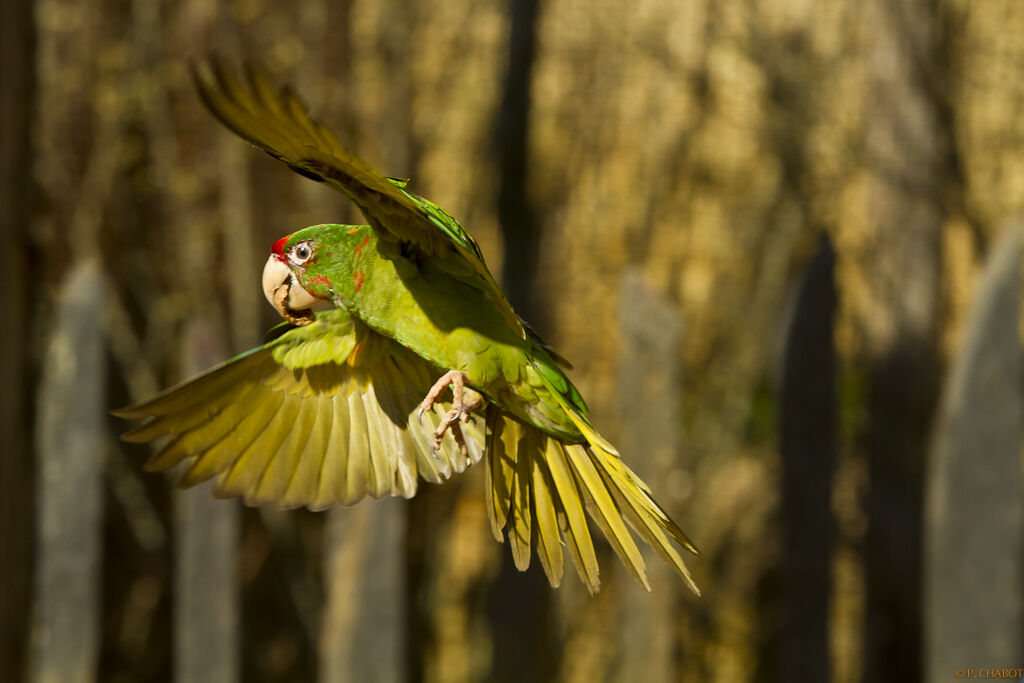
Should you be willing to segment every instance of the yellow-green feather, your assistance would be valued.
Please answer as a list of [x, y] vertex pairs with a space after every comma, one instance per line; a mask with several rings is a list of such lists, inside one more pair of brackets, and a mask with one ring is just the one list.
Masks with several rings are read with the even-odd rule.
[[577, 571], [581, 579], [591, 593], [596, 593], [600, 584], [598, 563], [587, 523], [582, 499], [568, 462], [564, 446], [551, 438], [548, 442], [545, 452], [545, 458], [561, 503], [565, 521], [565, 537], [571, 550]]
[[574, 474], [587, 503], [587, 508], [594, 520], [601, 529], [621, 560], [647, 590], [651, 590], [646, 575], [645, 563], [628, 530], [617, 506], [606, 488], [585, 447], [573, 444], [565, 449]]
[[[240, 495], [250, 504], [274, 503], [285, 507], [308, 506], [319, 509], [337, 503], [352, 504], [364, 496], [414, 495], [419, 470], [428, 481], [440, 481], [468, 465], [449, 436], [438, 454], [431, 453], [432, 435], [440, 418], [436, 411], [417, 422], [414, 413], [435, 372], [422, 358], [354, 322], [346, 312], [337, 310], [317, 314], [314, 324], [289, 330], [273, 341], [118, 414], [150, 420], [126, 435], [137, 442], [172, 437], [146, 464], [152, 471], [170, 468], [185, 460], [190, 464], [180, 483], [188, 486], [218, 475], [218, 496]], [[476, 426], [464, 426], [472, 462], [481, 456], [484, 442]], [[353, 364], [352, 351], [362, 339], [367, 342]], [[443, 401], [437, 412], [449, 409]]]
[[[559, 530], [558, 519], [552, 493], [553, 484], [546, 465], [541, 458], [532, 457], [532, 486], [534, 506], [534, 516], [538, 556], [552, 586], [560, 585], [563, 572], [563, 560], [561, 536]], [[542, 437], [545, 442], [551, 439]]]

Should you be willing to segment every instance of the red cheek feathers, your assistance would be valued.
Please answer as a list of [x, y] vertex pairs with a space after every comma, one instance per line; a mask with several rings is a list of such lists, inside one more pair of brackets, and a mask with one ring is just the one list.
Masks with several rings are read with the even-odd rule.
[[331, 289], [331, 283], [329, 279], [322, 275], [317, 275], [309, 280], [308, 285], [305, 289], [318, 298], [327, 300], [329, 298]]

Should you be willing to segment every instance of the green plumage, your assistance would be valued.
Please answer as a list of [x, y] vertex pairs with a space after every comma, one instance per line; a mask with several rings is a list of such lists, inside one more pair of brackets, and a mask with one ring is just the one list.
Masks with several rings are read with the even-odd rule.
[[[584, 508], [640, 583], [647, 587], [645, 563], [626, 524], [665, 558], [696, 589], [674, 543], [696, 552], [689, 540], [653, 499], [650, 492], [590, 423], [585, 402], [559, 366], [565, 362], [519, 319], [491, 275], [474, 240], [446, 211], [406, 190], [406, 181], [382, 176], [346, 150], [288, 91], [275, 91], [261, 75], [250, 72], [244, 85], [212, 62], [195, 76], [206, 105], [226, 126], [308, 178], [334, 186], [361, 207], [369, 226], [319, 225], [298, 231], [276, 243], [272, 258], [288, 266], [292, 280], [312, 296], [334, 303], [337, 308], [316, 314], [309, 325], [286, 327], [271, 341], [150, 400], [118, 412], [122, 417], [149, 420], [124, 436], [133, 442], [167, 438], [147, 466], [161, 470], [188, 461], [183, 486], [217, 476], [219, 495], [242, 496], [248, 503], [321, 508], [370, 496], [414, 495], [418, 477], [436, 483], [483, 458], [488, 476], [487, 508], [496, 539], [507, 535], [517, 568], [527, 568], [534, 548], [552, 586], [561, 583], [564, 546], [583, 581], [592, 592], [600, 585], [596, 556]], [[443, 438], [436, 454], [430, 448], [443, 412], [415, 413], [434, 380], [446, 371], [462, 371], [470, 397], [481, 399], [483, 417], [461, 426], [467, 449], [461, 452], [450, 435]]]
[[501, 310], [491, 302], [501, 291], [487, 292], [477, 288], [472, 280], [437, 266], [434, 259], [418, 258], [416, 254], [408, 255], [379, 240], [371, 227], [328, 224], [306, 228], [290, 235], [282, 247], [284, 254], [299, 243], [309, 246], [315, 255], [308, 262], [292, 271], [306, 290], [351, 312], [377, 332], [409, 348], [439, 368], [466, 372], [469, 385], [515, 416], [564, 441], [585, 442], [585, 438], [558, 398], [568, 402], [582, 417], [587, 410], [575, 388], [533, 336], [523, 333], [522, 326], [512, 327]]

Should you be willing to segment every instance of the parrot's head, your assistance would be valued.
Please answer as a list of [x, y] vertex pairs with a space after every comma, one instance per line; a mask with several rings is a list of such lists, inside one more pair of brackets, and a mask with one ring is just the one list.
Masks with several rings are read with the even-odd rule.
[[368, 226], [326, 224], [308, 227], [281, 238], [273, 244], [262, 275], [262, 285], [266, 298], [283, 317], [296, 324], [303, 324], [312, 320], [311, 308], [320, 301], [331, 301], [336, 293], [332, 279], [344, 271], [351, 260], [353, 250], [360, 247], [348, 244], [359, 231], [364, 239], [369, 230]]

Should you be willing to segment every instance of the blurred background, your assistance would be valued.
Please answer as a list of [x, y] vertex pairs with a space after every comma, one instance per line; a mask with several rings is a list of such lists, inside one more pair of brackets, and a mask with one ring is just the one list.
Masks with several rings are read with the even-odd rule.
[[[838, 681], [951, 680], [965, 672], [1024, 666], [1024, 506], [1021, 483], [1022, 393], [1018, 218], [1024, 213], [1024, 4], [1014, 0], [632, 0], [426, 0], [89, 0], [7, 0], [0, 11], [0, 274], [6, 331], [0, 337], [0, 677], [4, 681]], [[473, 233], [521, 314], [577, 366], [572, 374], [605, 432], [703, 551], [690, 564], [705, 596], [697, 598], [651, 553], [653, 593], [642, 592], [603, 547], [601, 593], [591, 598], [571, 573], [552, 591], [537, 566], [520, 575], [487, 528], [481, 470], [421, 490], [413, 500], [370, 501], [328, 513], [249, 508], [213, 499], [207, 487], [176, 493], [173, 479], [141, 472], [148, 449], [116, 441], [127, 425], [106, 415], [257, 343], [276, 316], [262, 298], [258, 277], [272, 241], [306, 224], [361, 221], [343, 197], [301, 178], [226, 132], [203, 110], [190, 82], [187, 61], [214, 51], [235, 64], [249, 58], [301, 93], [317, 116], [370, 163], [450, 210]]]

